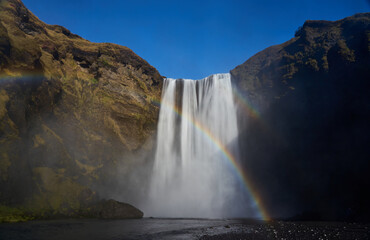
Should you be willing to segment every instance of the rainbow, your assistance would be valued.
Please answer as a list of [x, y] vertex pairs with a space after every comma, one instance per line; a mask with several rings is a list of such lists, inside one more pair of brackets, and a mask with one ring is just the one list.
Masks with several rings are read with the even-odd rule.
[[240, 164], [235, 158], [231, 152], [208, 130], [208, 128], [203, 125], [198, 121], [183, 114], [181, 112], [177, 107], [164, 101], [151, 100], [162, 107], [166, 107], [170, 109], [175, 112], [178, 116], [187, 121], [196, 129], [202, 133], [213, 145], [217, 147], [223, 155], [228, 161], [236, 172], [238, 177], [243, 184], [251, 195], [258, 209], [261, 218], [266, 221], [270, 220], [269, 216], [266, 209], [264, 207], [261, 199], [258, 193], [252, 185], [250, 180]]
[[36, 77], [45, 77], [44, 75], [40, 74], [30, 74], [14, 73], [5, 73], [0, 74], [0, 80], [5, 79], [14, 79], [19, 78]]
[[233, 87], [233, 91], [234, 97], [238, 104], [238, 108], [244, 111], [247, 115], [254, 119], [258, 121], [259, 125], [260, 126], [261, 126], [263, 130], [269, 132], [270, 136], [280, 140], [281, 141], [285, 141], [285, 139], [279, 133], [276, 129], [271, 128], [267, 123], [265, 119], [263, 119], [260, 112], [256, 107], [251, 104], [249, 100], [245, 97], [243, 95], [236, 87]]
[[[38, 72], [31, 73], [13, 72], [8, 72], [8, 71], [4, 73], [0, 73], [0, 81], [4, 81], [9, 80], [7, 81], [18, 80], [32, 80], [37, 78], [44, 79], [53, 79], [54, 76]], [[58, 76], [54, 78], [63, 78], [60, 76]]]
[[233, 87], [233, 91], [234, 95], [239, 102], [243, 104], [240, 105], [243, 106], [244, 110], [252, 117], [258, 119], [261, 117], [259, 111], [248, 101], [246, 99], [239, 90], [235, 87]]
[[[175, 112], [178, 116], [187, 121], [196, 129], [200, 132], [217, 148], [228, 161], [236, 172], [238, 177], [243, 184], [251, 195], [258, 209], [261, 218], [266, 221], [271, 220], [266, 210], [258, 193], [253, 186], [250, 180], [240, 164], [235, 158], [231, 152], [209, 131], [207, 127], [203, 126], [200, 122], [187, 116], [180, 111], [177, 107], [173, 105], [163, 101], [159, 101], [155, 99], [151, 99], [151, 102], [161, 107], [166, 107], [170, 109]], [[251, 117], [258, 119], [260, 119], [260, 115], [258, 111], [246, 100], [238, 90], [234, 88], [233, 90], [234, 94]], [[46, 77], [42, 74], [4, 74], [0, 75], [0, 79], [8, 79], [22, 77], [22, 78], [33, 77]]]

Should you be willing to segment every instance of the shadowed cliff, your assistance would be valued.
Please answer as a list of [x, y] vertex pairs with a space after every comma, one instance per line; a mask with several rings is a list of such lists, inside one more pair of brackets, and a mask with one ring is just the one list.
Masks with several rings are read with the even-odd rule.
[[92, 43], [78, 36], [61, 26], [44, 24], [27, 9], [20, 0], [0, 0], [0, 200], [0, 204], [17, 207], [26, 207], [29, 211], [41, 214], [56, 214], [73, 215], [83, 206], [97, 200], [99, 195], [103, 197], [117, 196], [122, 200], [133, 202], [135, 198], [131, 191], [140, 192], [136, 177], [128, 177], [136, 164], [143, 166], [147, 156], [153, 151], [153, 143], [159, 108], [155, 103], [160, 99], [162, 79], [158, 71], [126, 47], [108, 43]]
[[231, 71], [235, 86], [242, 90], [244, 97], [260, 112], [259, 116], [243, 111], [243, 105], [239, 105], [240, 112], [239, 123], [242, 129], [241, 138], [241, 146], [244, 165], [256, 184], [271, 215], [278, 217], [286, 217], [296, 215], [296, 219], [357, 220], [369, 220], [370, 213], [369, 202], [370, 177], [368, 173], [370, 169], [368, 144], [370, 131], [369, 127], [370, 117], [369, 81], [370, 77], [370, 13], [363, 13], [337, 21], [307, 21], [297, 31], [294, 38], [280, 45], [272, 46], [257, 54]]

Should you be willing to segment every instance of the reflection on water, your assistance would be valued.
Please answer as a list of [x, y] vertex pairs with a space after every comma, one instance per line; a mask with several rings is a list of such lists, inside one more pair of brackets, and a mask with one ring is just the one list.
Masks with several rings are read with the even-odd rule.
[[8, 224], [0, 224], [0, 240], [10, 239], [15, 240], [57, 240], [66, 239], [70, 240], [101, 239], [193, 239], [197, 239], [203, 235], [208, 234], [219, 234], [230, 230], [229, 226], [238, 222], [238, 220], [218, 220], [196, 219], [155, 219], [145, 218], [147, 219], [123, 220], [62, 220], [40, 221], [34, 221], [22, 223]]

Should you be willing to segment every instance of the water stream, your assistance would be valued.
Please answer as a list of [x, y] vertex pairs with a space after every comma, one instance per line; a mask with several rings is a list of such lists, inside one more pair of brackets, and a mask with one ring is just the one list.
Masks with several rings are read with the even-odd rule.
[[148, 203], [144, 210], [145, 216], [164, 217], [191, 217], [214, 218], [232, 216], [239, 216], [241, 205], [249, 204], [242, 187], [238, 182], [228, 159], [228, 155], [235, 159], [238, 159], [238, 132], [236, 112], [233, 96], [230, 74], [216, 74], [200, 80], [165, 79], [163, 89], [158, 127], [157, 146], [151, 181]]

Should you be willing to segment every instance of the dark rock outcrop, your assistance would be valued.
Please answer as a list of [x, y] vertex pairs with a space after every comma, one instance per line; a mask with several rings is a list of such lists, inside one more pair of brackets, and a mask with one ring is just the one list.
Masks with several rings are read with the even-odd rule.
[[370, 97], [369, 93], [370, 83], [370, 13], [362, 13], [337, 21], [306, 21], [302, 27], [298, 29], [294, 38], [280, 45], [270, 47], [252, 57], [244, 63], [232, 70], [233, 83], [241, 90], [248, 101], [259, 113], [250, 111], [240, 102], [240, 115], [239, 122], [243, 131], [241, 139], [243, 161], [250, 176], [256, 184], [269, 211], [272, 216], [286, 216], [299, 214], [305, 212], [314, 212], [322, 219], [370, 219], [369, 195], [370, 183], [369, 173], [370, 167], [368, 146], [370, 133]]
[[90, 213], [91, 214], [86, 216], [89, 216], [105, 219], [116, 219], [131, 218], [129, 219], [142, 218], [143, 216], [143, 212], [129, 204], [120, 202], [111, 199], [109, 200], [105, 200], [101, 201], [97, 204], [95, 206], [91, 207]]
[[[73, 216], [83, 206], [93, 203], [98, 195], [109, 198], [113, 195], [129, 201], [135, 201], [133, 192], [139, 187], [130, 185], [129, 175], [137, 174], [133, 170], [135, 165], [140, 165], [152, 151], [154, 144], [153, 137], [155, 133], [159, 108], [157, 103], [161, 94], [162, 78], [156, 69], [126, 47], [108, 43], [92, 43], [72, 33], [63, 27], [43, 23], [26, 8], [20, 0], [0, 0], [0, 205], [24, 208], [41, 216], [51, 212], [57, 214]], [[119, 191], [128, 193], [120, 196]]]

